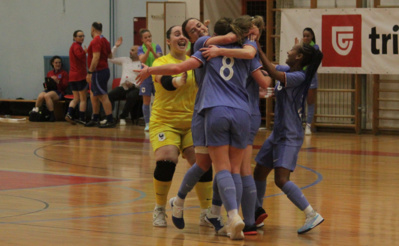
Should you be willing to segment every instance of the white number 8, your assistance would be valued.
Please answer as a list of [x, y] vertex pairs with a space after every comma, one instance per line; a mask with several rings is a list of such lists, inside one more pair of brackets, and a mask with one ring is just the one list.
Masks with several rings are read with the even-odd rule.
[[[234, 65], [234, 58], [231, 58], [224, 56], [222, 60], [222, 62], [223, 66], [220, 69], [220, 75], [225, 81], [229, 80], [233, 77], [234, 73], [233, 67]], [[224, 74], [224, 70], [227, 69], [228, 69], [229, 73], [226, 77]], [[228, 65], [227, 60], [228, 58], [230, 61], [230, 63]]]

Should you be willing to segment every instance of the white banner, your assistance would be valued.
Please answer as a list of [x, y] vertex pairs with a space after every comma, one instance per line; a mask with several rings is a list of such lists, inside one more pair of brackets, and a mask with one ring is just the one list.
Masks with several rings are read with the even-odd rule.
[[388, 74], [399, 74], [399, 56], [398, 52], [399, 40], [399, 8], [381, 9], [370, 9], [359, 8], [355, 9], [282, 9], [281, 25], [280, 64], [284, 64], [287, 57], [287, 53], [295, 43], [295, 38], [301, 39], [303, 29], [307, 27], [312, 28], [315, 33], [316, 41], [324, 55], [322, 64], [318, 71], [320, 73]]

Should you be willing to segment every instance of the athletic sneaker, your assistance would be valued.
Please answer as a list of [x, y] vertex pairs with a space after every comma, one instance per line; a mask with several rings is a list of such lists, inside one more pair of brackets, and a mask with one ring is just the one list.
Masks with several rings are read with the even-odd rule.
[[232, 240], [240, 240], [244, 239], [244, 236], [243, 229], [245, 226], [245, 224], [241, 218], [237, 213], [233, 218], [231, 218], [229, 222], [226, 226], [227, 233]]
[[263, 221], [268, 217], [268, 215], [265, 210], [262, 207], [258, 207], [255, 212], [255, 223], [258, 228], [263, 227], [264, 225]]
[[165, 210], [165, 207], [161, 206], [156, 206], [153, 213], [153, 226], [160, 227], [166, 227], [167, 225], [166, 219], [167, 217]]
[[99, 121], [95, 121], [91, 120], [85, 124], [85, 127], [90, 127], [99, 126]]
[[116, 123], [115, 121], [111, 122], [106, 121], [104, 124], [101, 124], [100, 123], [99, 128], [112, 128], [116, 127]]
[[215, 234], [221, 236], [227, 236], [227, 233], [226, 228], [224, 225], [222, 217], [219, 215], [215, 215], [210, 212], [210, 209], [206, 215], [205, 220], [212, 225], [215, 230]]
[[145, 126], [144, 131], [149, 131], [149, 123], [146, 123]]
[[84, 125], [87, 123], [85, 121], [80, 119], [76, 119], [75, 122], [80, 124]]
[[120, 119], [119, 124], [121, 126], [125, 126], [126, 124], [126, 120], [124, 119]]
[[245, 225], [244, 230], [243, 228], [244, 235], [257, 235], [257, 227], [254, 223], [253, 225]]
[[324, 221], [324, 218], [318, 213], [314, 213], [316, 214], [312, 217], [306, 218], [305, 224], [299, 229], [298, 230], [298, 234], [302, 234], [307, 232], [309, 231], [320, 224]]
[[311, 128], [311, 124], [307, 123], [305, 129], [305, 135], [311, 135], [312, 133]]
[[65, 120], [73, 125], [76, 125], [76, 123], [73, 118], [68, 112], [65, 117]]
[[209, 212], [210, 214], [210, 208], [206, 209], [204, 209], [201, 211], [199, 223], [200, 226], [210, 227], [213, 228], [213, 225], [209, 222], [206, 220], [206, 216]]
[[185, 226], [185, 224], [183, 216], [183, 211], [184, 207], [175, 205], [174, 202], [176, 197], [174, 197], [169, 200], [170, 205], [172, 209], [172, 220], [174, 225], [179, 229], [183, 229]]

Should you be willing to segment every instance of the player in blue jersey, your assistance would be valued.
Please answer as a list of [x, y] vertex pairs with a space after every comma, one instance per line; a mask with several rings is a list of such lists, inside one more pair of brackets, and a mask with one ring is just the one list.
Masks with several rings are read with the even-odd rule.
[[[306, 120], [305, 135], [311, 135], [312, 133], [312, 126], [315, 110], [315, 106], [317, 95], [318, 82], [318, 78], [317, 73], [316, 73], [313, 78], [308, 92], [307, 103], [307, 115]], [[316, 43], [315, 35], [313, 30], [309, 27], [306, 27], [303, 31], [303, 35], [302, 42], [306, 44], [310, 44], [312, 46], [316, 49], [319, 49], [319, 47]]]
[[[264, 194], [266, 189], [266, 180], [269, 173], [274, 169], [274, 179], [276, 184], [299, 209], [305, 213], [306, 217], [306, 223], [298, 230], [298, 234], [305, 233], [318, 225], [324, 221], [321, 215], [313, 209], [298, 186], [293, 183], [290, 179], [290, 174], [294, 171], [299, 151], [303, 142], [304, 134], [302, 126], [303, 109], [310, 83], [320, 64], [323, 56], [321, 52], [308, 44], [296, 44], [288, 53], [288, 57], [286, 61], [287, 66], [279, 65], [275, 67], [266, 57], [263, 52], [259, 51], [264, 67], [271, 77], [277, 80], [274, 91], [276, 98], [274, 122], [274, 128], [271, 134], [262, 146], [255, 159], [256, 165], [254, 172], [254, 177], [257, 187], [257, 207], [262, 207]], [[306, 72], [303, 68], [307, 65]]]

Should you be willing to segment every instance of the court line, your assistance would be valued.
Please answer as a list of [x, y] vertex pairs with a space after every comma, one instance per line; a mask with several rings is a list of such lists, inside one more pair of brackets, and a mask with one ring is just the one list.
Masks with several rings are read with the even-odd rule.
[[4, 216], [0, 217], [0, 219], [4, 218], [8, 218], [21, 216], [31, 214], [40, 212], [45, 210], [49, 208], [49, 204], [46, 202], [38, 199], [32, 198], [21, 196], [17, 196], [4, 194], [0, 194], [0, 196], [8, 196], [13, 197], [26, 199], [36, 201], [40, 203], [44, 204], [44, 207], [40, 209], [25, 213], [12, 215], [8, 216]]

